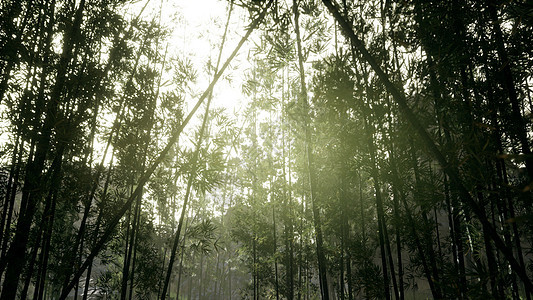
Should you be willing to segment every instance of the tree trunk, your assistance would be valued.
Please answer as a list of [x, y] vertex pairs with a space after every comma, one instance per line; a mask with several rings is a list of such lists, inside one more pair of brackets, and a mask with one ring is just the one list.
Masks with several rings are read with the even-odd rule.
[[137, 237], [139, 230], [140, 223], [141, 205], [140, 201], [142, 197], [139, 197], [139, 201], [138, 201], [136, 210], [137, 212], [136, 220], [134, 228], [136, 232], [134, 241], [132, 241], [133, 251], [133, 256], [131, 260], [131, 273], [130, 278], [129, 295], [128, 300], [132, 300], [134, 289], [135, 266], [136, 262], [137, 250]]
[[[42, 236], [42, 232], [41, 234], [40, 229], [37, 237], [32, 248], [31, 256], [30, 259], [25, 276], [26, 276], [23, 288], [20, 294], [20, 296], [21, 300], [25, 300], [27, 297], [29, 287], [32, 280], [33, 274], [35, 267], [35, 263], [37, 259], [38, 250], [39, 250], [41, 242]], [[36, 297], [36, 294], [34, 292], [33, 299], [37, 298]], [[33, 290], [37, 291], [37, 288]]]
[[530, 180], [533, 179], [533, 159], [530, 157], [531, 151], [527, 134], [528, 132], [526, 125], [521, 112], [520, 105], [515, 85], [515, 80], [511, 68], [512, 62], [509, 60], [505, 46], [496, 8], [498, 4], [493, 0], [489, 0], [487, 6], [488, 12], [492, 22], [497, 52], [500, 59], [502, 76], [498, 76], [502, 79], [502, 84], [507, 92], [511, 106], [512, 120], [508, 120], [514, 124], [514, 130], [510, 133], [515, 135], [519, 141], [522, 149], [523, 154], [525, 154], [525, 162]]
[[378, 237], [380, 250], [380, 254], [382, 266], [382, 271], [385, 297], [387, 300], [391, 300], [390, 287], [390, 280], [388, 275], [387, 254], [385, 244], [385, 229], [384, 213], [378, 176], [375, 153], [375, 147], [373, 139], [373, 134], [367, 120], [367, 116], [364, 116], [364, 124], [368, 142], [368, 148], [370, 155], [372, 167], [371, 168], [376, 204], [378, 227]]
[[[21, 143], [19, 152], [18, 157], [14, 171], [14, 176], [12, 181], [10, 185], [8, 185], [8, 192], [6, 195], [4, 211], [7, 211], [7, 215], [5, 221], [5, 230], [3, 230], [3, 237], [1, 247], [1, 256], [0, 261], [5, 261], [5, 257], [7, 253], [7, 247], [9, 239], [12, 219], [14, 209], [15, 205], [15, 198], [17, 193], [17, 189], [19, 185], [20, 173], [20, 169], [22, 164], [22, 160], [23, 150], [24, 143]], [[0, 272], [1, 275], [4, 272], [0, 271]]]
[[[279, 300], [279, 288], [278, 275], [278, 271], [277, 252], [277, 245], [276, 224], [275, 209], [273, 205], [272, 211], [273, 225], [272, 231], [273, 229], [273, 240], [274, 244], [273, 251], [274, 262], [275, 274], [275, 285], [276, 299]], [[270, 183], [270, 186], [272, 186], [272, 183]]]
[[41, 252], [42, 259], [40, 269], [39, 267], [40, 272], [39, 277], [42, 279], [39, 282], [37, 297], [33, 299], [42, 300], [46, 278], [48, 264], [48, 260], [50, 255], [50, 247], [55, 214], [55, 211], [57, 199], [57, 195], [61, 179], [61, 169], [63, 158], [63, 154], [65, 145], [63, 144], [56, 155], [56, 157], [51, 167], [52, 173], [50, 186], [51, 186], [49, 193], [46, 200], [43, 218], [47, 218], [44, 220], [43, 237], [43, 246]]
[[329, 300], [329, 295], [327, 279], [326, 259], [323, 248], [323, 240], [322, 227], [320, 213], [315, 193], [316, 193], [316, 173], [314, 167], [313, 149], [311, 137], [309, 106], [307, 96], [307, 91], [305, 77], [305, 73], [299, 26], [299, 14], [297, 2], [298, 1], [294, 0], [293, 5], [294, 23], [296, 35], [298, 60], [300, 76], [300, 97], [303, 109], [305, 115], [304, 119], [305, 141], [305, 148], [307, 159], [307, 169], [309, 180], [309, 192], [312, 208], [314, 226], [316, 238], [317, 256], [319, 272], [319, 279], [322, 299]]

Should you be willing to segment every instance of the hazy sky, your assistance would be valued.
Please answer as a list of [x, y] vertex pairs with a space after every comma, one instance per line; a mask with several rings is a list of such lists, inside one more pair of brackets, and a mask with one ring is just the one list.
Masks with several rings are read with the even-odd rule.
[[[221, 42], [225, 24], [227, 19], [229, 1], [223, 0], [198, 0], [194, 1], [180, 0], [164, 0], [163, 11], [166, 15], [164, 22], [174, 29], [169, 48], [183, 59], [190, 59], [198, 72], [199, 78], [197, 87], [200, 93], [207, 87], [211, 79], [205, 69], [206, 63], [210, 58], [215, 65], [218, 54], [218, 49]], [[212, 105], [225, 107], [230, 111], [239, 110], [241, 103], [239, 103], [242, 75], [246, 66], [241, 65], [245, 59], [251, 43], [247, 43], [242, 49], [231, 65], [232, 68], [239, 67], [239, 71], [228, 69], [224, 75], [231, 75], [233, 80], [231, 84], [225, 80], [218, 82], [215, 88], [215, 95]], [[228, 31], [228, 35], [221, 60], [221, 65], [232, 51], [244, 32], [244, 27], [248, 21], [241, 8], [234, 6]], [[196, 99], [189, 99], [195, 102]]]

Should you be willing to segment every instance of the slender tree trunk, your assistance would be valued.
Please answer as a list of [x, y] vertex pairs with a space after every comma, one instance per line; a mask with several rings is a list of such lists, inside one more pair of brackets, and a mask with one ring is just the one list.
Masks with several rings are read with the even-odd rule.
[[293, 0], [293, 9], [297, 46], [298, 60], [300, 76], [300, 97], [304, 111], [305, 148], [307, 159], [307, 169], [309, 180], [310, 197], [311, 201], [316, 239], [317, 254], [321, 295], [322, 299], [329, 300], [329, 295], [327, 279], [326, 259], [323, 247], [323, 239], [321, 218], [316, 196], [316, 175], [314, 167], [313, 148], [311, 138], [309, 107], [307, 96], [307, 91], [305, 77], [305, 73], [299, 26], [299, 13], [297, 0]]
[[199, 268], [198, 285], [198, 298], [199, 300], [203, 300], [203, 271], [204, 259], [204, 255], [203, 251], [200, 251], [200, 264]]
[[399, 290], [398, 299], [403, 300], [405, 297], [403, 275], [402, 252], [400, 230], [400, 223], [401, 225], [399, 206], [398, 194], [398, 190], [397, 186], [399, 183], [397, 172], [396, 159], [395, 154], [392, 143], [391, 141], [389, 144], [390, 149], [389, 152], [389, 157], [390, 163], [392, 170], [394, 181], [392, 185], [393, 201], [393, 205], [395, 225], [396, 244], [397, 258], [398, 268]]
[[493, 27], [492, 27], [495, 37], [496, 48], [500, 59], [502, 76], [498, 76], [502, 79], [502, 84], [507, 92], [511, 106], [512, 120], [509, 120], [515, 125], [512, 134], [516, 135], [521, 145], [522, 151], [525, 155], [526, 168], [528, 172], [530, 179], [533, 179], [533, 159], [530, 157], [531, 151], [527, 134], [528, 130], [527, 130], [525, 122], [521, 113], [520, 104], [517, 93], [515, 83], [515, 79], [511, 69], [512, 62], [509, 60], [505, 46], [496, 7], [498, 4], [493, 0], [488, 1], [487, 9], [492, 22]]
[[[5, 229], [3, 232], [2, 248], [1, 246], [2, 252], [0, 261], [5, 261], [5, 257], [7, 253], [7, 248], [10, 235], [13, 213], [15, 205], [15, 200], [19, 184], [20, 174], [20, 169], [22, 164], [22, 160], [23, 150], [24, 143], [22, 141], [20, 148], [16, 165], [14, 172], [14, 177], [11, 185], [8, 186], [8, 193], [6, 193], [6, 199], [5, 203], [8, 207], [3, 208], [7, 211], [7, 216], [5, 222]], [[0, 275], [4, 272], [0, 271]]]
[[[279, 300], [279, 288], [278, 275], [278, 271], [277, 252], [277, 245], [276, 224], [275, 209], [273, 205], [272, 211], [273, 225], [272, 231], [273, 230], [273, 239], [274, 244], [273, 251], [274, 262], [275, 274], [275, 281], [276, 299]], [[270, 186], [272, 186], [272, 183], [270, 183]]]
[[138, 247], [137, 246], [137, 242], [140, 223], [141, 206], [140, 199], [143, 197], [139, 197], [139, 199], [136, 210], [137, 210], [136, 223], [135, 221], [136, 226], [134, 226], [134, 227], [136, 231], [135, 238], [132, 244], [134, 248], [133, 251], [133, 255], [131, 265], [132, 265], [131, 269], [130, 282], [129, 291], [129, 295], [128, 300], [132, 300], [134, 289], [134, 284], [135, 270], [137, 251]]
[[[287, 215], [285, 221], [286, 222], [285, 229], [285, 240], [287, 268], [286, 280], [287, 296], [288, 300], [294, 300], [294, 244], [293, 229], [294, 231], [292, 208], [292, 187], [291, 176], [290, 153], [290, 141], [289, 143], [288, 158], [289, 156], [288, 166], [286, 160], [287, 156], [286, 149], [286, 129], [285, 127], [289, 125], [286, 116], [286, 111], [287, 111], [285, 102], [286, 94], [285, 89], [286, 85], [285, 80], [285, 68], [283, 68], [282, 81], [281, 120], [281, 128], [282, 132], [281, 136], [282, 140], [282, 179], [284, 183], [284, 191], [283, 191], [285, 198], [284, 204]], [[288, 168], [289, 180], [288, 187], [286, 182], [287, 174], [286, 170]]]
[[[440, 285], [440, 278], [436, 260], [436, 255], [433, 246], [434, 242], [431, 233], [432, 230], [425, 230], [423, 233], [427, 254], [428, 254], [433, 278], [436, 283]], [[413, 165], [413, 169], [415, 177], [415, 197], [420, 197], [421, 192], [420, 189], [420, 176], [418, 166], [418, 161], [416, 157], [415, 149], [413, 144], [411, 141], [411, 157]], [[420, 213], [423, 219], [425, 226], [429, 226], [431, 228], [430, 222], [425, 211], [421, 207], [421, 211]], [[438, 295], [442, 293], [438, 285], [436, 287], [439, 291]], [[419, 200], [422, 201], [422, 199]]]
[[17, 159], [19, 152], [22, 154], [22, 151], [19, 151], [19, 142], [21, 145], [20, 150], [24, 149], [23, 148], [23, 141], [21, 144], [20, 131], [15, 138], [16, 139], [11, 158], [11, 166], [9, 170], [9, 174], [7, 183], [5, 189], [6, 191], [2, 208], [2, 213], [0, 223], [0, 245], [2, 245], [3, 238], [9, 238], [9, 236], [4, 236], [4, 224], [6, 229], [10, 227], [10, 219], [7, 223], [7, 216], [9, 211], [13, 209], [11, 202], [11, 193], [16, 193], [16, 189], [12, 188], [17, 185], [13, 178], [17, 177], [16, 170], [18, 173]]
[[[342, 188], [341, 195], [342, 210], [341, 215], [342, 219], [341, 234], [341, 256], [342, 260], [341, 273], [341, 293], [343, 300], [345, 296], [344, 294], [345, 282], [347, 282], [348, 300], [353, 300], [353, 294], [351, 266], [351, 260], [350, 247], [346, 244], [349, 244], [351, 239], [350, 232], [350, 225], [348, 221], [347, 213], [349, 210], [349, 206], [347, 192], [348, 186], [347, 188], [346, 180], [347, 176], [343, 175], [341, 179], [341, 184]], [[344, 267], [346, 267], [346, 281], [344, 275]], [[347, 259], [344, 261], [345, 257]]]
[[182, 239], [180, 257], [180, 262], [179, 267], [177, 284], [176, 291], [177, 299], [179, 299], [180, 293], [181, 280], [183, 272], [183, 261], [185, 250], [185, 244], [187, 232], [188, 222], [189, 224], [189, 218], [187, 218], [185, 225], [184, 231], [184, 235]]
[[46, 278], [48, 264], [48, 260], [50, 255], [50, 247], [56, 207], [57, 197], [61, 179], [61, 168], [63, 157], [63, 153], [65, 145], [62, 145], [58, 152], [54, 161], [52, 164], [51, 186], [49, 193], [46, 200], [45, 208], [43, 218], [47, 218], [44, 222], [44, 235], [43, 246], [41, 252], [42, 258], [39, 277], [42, 279], [39, 282], [37, 297], [33, 299], [42, 300]]
[[[343, 232], [342, 234], [341, 232], [340, 251], [340, 258], [339, 269], [340, 267], [339, 274], [339, 284], [340, 298], [341, 300], [345, 300], [345, 284], [344, 271], [345, 273], [344, 266], [345, 268], [344, 261], [344, 250], [345, 244], [344, 246], [345, 241]], [[342, 227], [340, 231], [343, 231]]]
[[[110, 161], [109, 166], [104, 184], [100, 206], [100, 210], [97, 217], [95, 224], [95, 228], [91, 238], [91, 242], [95, 243], [98, 237], [100, 229], [101, 223], [104, 211], [104, 206], [106, 202], [107, 194], [110, 182], [111, 176], [114, 157], [114, 153], [113, 152]], [[93, 260], [92, 258], [89, 262], [87, 270], [85, 283], [83, 296], [82, 300], [87, 300], [88, 296], [88, 292], [92, 270]], [[80, 249], [80, 258], [83, 253], [83, 249]]]
[[384, 212], [381, 214], [383, 215], [382, 220], [383, 231], [385, 239], [385, 242], [389, 264], [389, 269], [390, 269], [393, 286], [394, 294], [396, 299], [400, 298], [397, 280], [394, 266], [394, 262], [393, 255], [391, 249], [389, 236]]
[[192, 292], [193, 282], [192, 277], [189, 281], [188, 294], [188, 298], [186, 299], [193, 299], [192, 296]]
[[[299, 272], [298, 277], [298, 300], [301, 300], [304, 295], [303, 295], [306, 278], [305, 279], [304, 259], [303, 255], [304, 247], [304, 239], [303, 226], [304, 218], [300, 218], [299, 227], [299, 236], [300, 240], [298, 250], [298, 268]], [[301, 215], [303, 216], [305, 211], [304, 206], [304, 202], [303, 200], [300, 206], [301, 208]]]
[[376, 200], [376, 204], [378, 227], [378, 237], [380, 250], [380, 254], [382, 266], [382, 271], [384, 287], [385, 298], [389, 300], [391, 299], [390, 288], [389, 269], [387, 263], [387, 252], [386, 252], [384, 228], [386, 225], [384, 222], [384, 213], [381, 195], [381, 190], [379, 184], [378, 173], [376, 163], [375, 151], [375, 147], [373, 139], [373, 134], [369, 124], [365, 115], [365, 124], [364, 124], [367, 135], [368, 143], [368, 149], [370, 154], [372, 169], [371, 169], [373, 181], [374, 191]]
[[[485, 254], [487, 257], [487, 261], [489, 270], [489, 274], [491, 290], [493, 297], [501, 299], [505, 298], [502, 290], [499, 289], [498, 284], [498, 277], [499, 277], [497, 264], [491, 243], [490, 238], [485, 231], [483, 233], [483, 237], [485, 248]], [[478, 197], [480, 202], [484, 202], [482, 191], [478, 191]]]
[[157, 298], [160, 299], [161, 297], [162, 281], [164, 277], [163, 278], [166, 263], [166, 259], [167, 249], [165, 246], [163, 253], [162, 259], [161, 270], [159, 277], [159, 284]]
[[[125, 299], [125, 295], [124, 294], [126, 289], [125, 285], [127, 281], [127, 270], [129, 269], [128, 264], [129, 249], [131, 248], [130, 242], [130, 238], [131, 234], [130, 235], [131, 225], [131, 221], [132, 209], [130, 208], [127, 215], [125, 223], [126, 227], [124, 253], [124, 261], [122, 269], [121, 290], [120, 294], [121, 300]], [[130, 194], [133, 193], [133, 185], [131, 185], [130, 188]]]
[[216, 299], [220, 298], [219, 295], [219, 287], [218, 283], [219, 279], [222, 279], [220, 275], [219, 274], [219, 270], [220, 256], [217, 250], [216, 256], [216, 260], [214, 276], [215, 280], [214, 281], [215, 287], [214, 285], [213, 297]]
[[126, 239], [126, 251], [123, 269], [123, 273], [121, 289], [121, 300], [126, 299], [128, 291], [128, 282], [132, 278], [133, 274], [133, 268], [130, 275], [130, 265], [134, 264], [133, 259], [134, 248], [136, 248], [136, 235], [138, 231], [138, 227], [139, 217], [142, 195], [142, 190], [140, 194], [137, 198], [136, 204], [133, 213], [133, 220], [130, 227], [129, 216], [127, 221], [128, 227], [129, 234], [129, 238]]
[[405, 213], [408, 219], [408, 224], [411, 230], [411, 233], [415, 240], [415, 243], [421, 259], [424, 272], [434, 299], [443, 299], [440, 290], [436, 286], [429, 267], [427, 261], [425, 251], [420, 240], [415, 223], [412, 216], [413, 216], [412, 212], [408, 205], [404, 194], [402, 190], [400, 190], [400, 196], [404, 207]]
[[404, 300], [405, 296], [404, 285], [403, 272], [402, 251], [400, 231], [400, 222], [399, 205], [398, 196], [396, 191], [394, 191], [393, 199], [394, 203], [394, 216], [396, 223], [396, 233], [395, 231], [396, 238], [396, 242], [397, 260], [398, 264], [399, 292], [399, 299]]
[[[25, 276], [25, 280], [23, 288], [20, 294], [20, 296], [21, 300], [25, 300], [27, 297], [28, 292], [30, 284], [32, 280], [33, 274], [35, 267], [35, 263], [37, 259], [37, 257], [38, 251], [40, 247], [42, 236], [41, 232], [39, 231], [33, 246], [29, 263]], [[37, 294], [33, 294], [33, 299], [35, 299]], [[33, 290], [37, 291], [37, 288]]]
[[231, 268], [231, 256], [228, 260], [228, 282], [229, 296], [229, 300], [233, 299], [232, 298], [233, 291], [232, 288], [232, 278], [231, 273], [232, 275]]
[[258, 290], [257, 285], [258, 287], [257, 268], [257, 249], [256, 242], [257, 238], [255, 234], [254, 233], [252, 244], [253, 268], [252, 272], [253, 282], [253, 299], [256, 300], [258, 299]]
[[[185, 250], [184, 247], [185, 247], [183, 243], [182, 246], [180, 256], [180, 262], [179, 267], [177, 284], [176, 291], [177, 299], [179, 299], [180, 295], [181, 280], [183, 272], [183, 259]], [[185, 238], [185, 234], [184, 237]], [[185, 241], [185, 239], [183, 240]]]

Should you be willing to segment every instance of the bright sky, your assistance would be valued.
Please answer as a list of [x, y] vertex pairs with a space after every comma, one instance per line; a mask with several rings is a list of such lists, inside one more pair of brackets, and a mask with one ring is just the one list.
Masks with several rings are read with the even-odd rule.
[[[208, 86], [211, 79], [205, 70], [206, 63], [210, 58], [215, 65], [228, 13], [229, 1], [221, 0], [198, 0], [194, 1], [180, 0], [163, 0], [162, 23], [172, 28], [173, 33], [169, 47], [170, 53], [191, 60], [199, 75], [197, 87], [200, 93]], [[246, 57], [249, 48], [245, 45], [224, 75], [231, 74], [233, 80], [230, 84], [227, 80], [219, 81], [215, 88], [215, 94], [212, 105], [216, 107], [226, 107], [229, 113], [240, 110], [241, 102], [241, 95], [240, 91], [242, 79], [235, 74], [243, 74], [244, 68], [237, 72], [230, 68], [242, 67], [243, 57]], [[228, 31], [228, 35], [221, 60], [221, 65], [233, 50], [243, 33], [248, 21], [240, 8], [234, 6]], [[197, 99], [189, 99], [189, 108], [195, 103]]]

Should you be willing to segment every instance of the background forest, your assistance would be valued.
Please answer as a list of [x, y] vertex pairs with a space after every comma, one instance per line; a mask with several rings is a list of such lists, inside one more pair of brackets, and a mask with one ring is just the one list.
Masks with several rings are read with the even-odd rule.
[[533, 155], [531, 151], [533, 95], [533, 7], [530, 1], [314, 0], [204, 1], [201, 15], [216, 5], [220, 14], [196, 29], [186, 25], [193, 17], [169, 0], [1, 0], [0, 7], [0, 299], [427, 299], [531, 299], [533, 288]]

